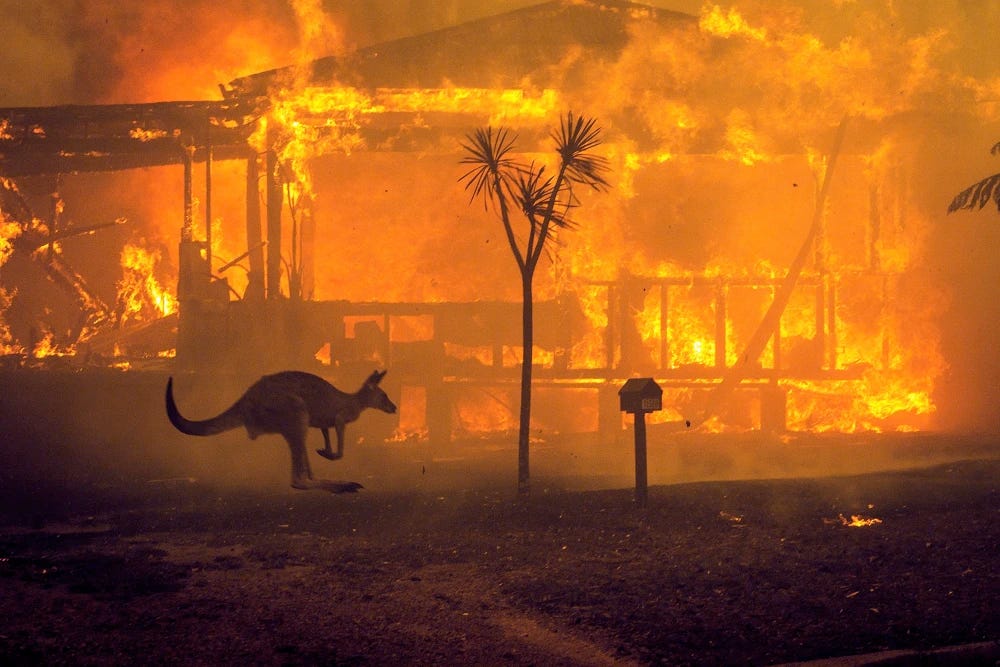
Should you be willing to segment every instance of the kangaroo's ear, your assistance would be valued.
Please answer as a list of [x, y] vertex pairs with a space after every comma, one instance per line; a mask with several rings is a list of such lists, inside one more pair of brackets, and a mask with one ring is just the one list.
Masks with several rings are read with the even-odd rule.
[[372, 374], [369, 378], [367, 382], [377, 385], [383, 378], [387, 371], [380, 372], [376, 370]]

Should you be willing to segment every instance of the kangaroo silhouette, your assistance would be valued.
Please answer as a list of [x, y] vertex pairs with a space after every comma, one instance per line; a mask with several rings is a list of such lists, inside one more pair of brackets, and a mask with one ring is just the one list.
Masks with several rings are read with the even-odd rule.
[[[309, 427], [319, 428], [323, 434], [325, 447], [315, 451], [332, 461], [342, 458], [344, 451], [344, 433], [346, 425], [356, 420], [365, 409], [372, 408], [392, 415], [398, 408], [378, 385], [387, 372], [372, 372], [359, 390], [353, 393], [343, 392], [319, 376], [302, 371], [284, 371], [261, 377], [230, 407], [216, 416], [205, 420], [189, 420], [180, 414], [173, 396], [172, 377], [168, 379], [165, 396], [167, 417], [176, 429], [188, 435], [209, 436], [244, 426], [251, 441], [261, 434], [281, 434], [289, 444], [291, 458], [291, 486], [296, 489], [320, 489], [334, 493], [355, 492], [363, 486], [356, 482], [336, 481], [313, 478], [306, 448], [306, 438]], [[337, 450], [332, 449], [329, 432], [334, 427], [337, 437]]]

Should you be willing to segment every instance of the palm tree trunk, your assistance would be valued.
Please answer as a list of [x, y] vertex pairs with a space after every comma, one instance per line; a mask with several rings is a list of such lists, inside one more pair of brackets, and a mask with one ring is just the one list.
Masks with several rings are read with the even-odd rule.
[[522, 274], [522, 350], [521, 391], [518, 448], [518, 494], [523, 496], [529, 494], [529, 451], [533, 342], [533, 312], [532, 277], [530, 269], [526, 269]]

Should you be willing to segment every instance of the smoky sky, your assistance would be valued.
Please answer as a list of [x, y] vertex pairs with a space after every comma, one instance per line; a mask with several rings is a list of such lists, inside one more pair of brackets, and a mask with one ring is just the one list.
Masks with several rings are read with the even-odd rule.
[[[218, 85], [240, 76], [294, 63], [297, 58], [325, 56], [410, 35], [419, 34], [537, 4], [537, 0], [147, 0], [143, 2], [122, 2], [114, 0], [0, 0], [0, 33], [4, 46], [0, 55], [0, 106], [35, 106], [159, 101], [165, 99], [217, 99]], [[848, 0], [802, 0], [780, 3], [745, 0], [735, 3], [712, 3], [699, 0], [649, 0], [642, 4], [695, 14], [706, 5], [736, 6], [752, 20], [758, 12], [778, 10], [832, 43], [848, 38], [842, 27], [868, 11], [886, 12], [915, 35], [937, 29], [947, 32], [953, 57], [962, 60], [964, 72], [973, 77], [996, 76], [1000, 63], [1000, 46], [994, 32], [1000, 24], [1000, 0], [970, 3], [959, 0], [919, 0], [877, 3]]]
[[[309, 45], [310, 56], [318, 57], [425, 32], [536, 4], [536, 0], [279, 0], [146, 0], [142, 2], [119, 2], [115, 0], [0, 0], [0, 37], [5, 45], [0, 54], [0, 106], [38, 106], [159, 101], [163, 99], [217, 99], [217, 84], [260, 71], [293, 64], [308, 40], [307, 33], [317, 25], [316, 15], [303, 19], [313, 9], [319, 9], [330, 26], [324, 39]], [[657, 0], [653, 4], [696, 13], [699, 0]]]

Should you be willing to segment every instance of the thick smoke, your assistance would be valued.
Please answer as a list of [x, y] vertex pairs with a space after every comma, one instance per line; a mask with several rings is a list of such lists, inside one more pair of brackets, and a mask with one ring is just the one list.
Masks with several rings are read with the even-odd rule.
[[35, 4], [4, 0], [1, 6], [8, 37], [0, 65], [10, 85], [2, 91], [0, 104], [8, 106], [145, 102], [181, 99], [218, 99], [218, 84], [240, 75], [287, 64], [299, 43], [295, 11], [283, 0], [255, 3], [252, 13], [238, 0], [122, 3], [105, 0], [51, 0]]

